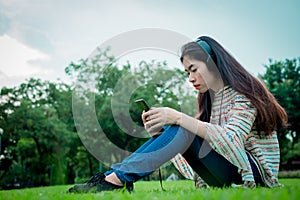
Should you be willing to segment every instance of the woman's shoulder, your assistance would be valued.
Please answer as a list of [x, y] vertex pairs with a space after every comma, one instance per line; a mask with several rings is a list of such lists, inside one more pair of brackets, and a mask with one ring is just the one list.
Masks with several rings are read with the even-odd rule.
[[224, 96], [228, 96], [228, 98], [230, 98], [234, 101], [246, 102], [250, 102], [251, 100], [242, 93], [237, 91], [230, 86], [225, 87], [228, 88], [224, 90], [225, 94], [224, 92]]
[[215, 97], [221, 101], [222, 100], [223, 102], [238, 101], [248, 101], [249, 99], [243, 94], [237, 91], [231, 86], [226, 85], [222, 90], [221, 90], [217, 92]]

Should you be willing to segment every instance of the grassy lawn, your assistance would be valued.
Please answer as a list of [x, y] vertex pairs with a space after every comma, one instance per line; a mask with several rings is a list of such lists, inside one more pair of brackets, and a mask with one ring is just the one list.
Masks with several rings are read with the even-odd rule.
[[137, 182], [135, 185], [135, 191], [132, 193], [118, 191], [110, 192], [104, 192], [88, 194], [67, 194], [66, 191], [70, 186], [60, 186], [44, 187], [16, 190], [0, 191], [0, 200], [16, 200], [20, 199], [25, 200], [57, 200], [64, 199], [62, 200], [75, 199], [85, 200], [96, 199], [118, 199], [122, 200], [129, 199], [152, 199], [150, 200], [159, 199], [168, 199], [173, 200], [177, 199], [194, 200], [203, 199], [207, 200], [214, 199], [222, 199], [227, 200], [231, 199], [244, 200], [278, 200], [276, 199], [285, 200], [293, 200], [300, 199], [300, 179], [282, 179], [279, 181], [285, 185], [283, 188], [270, 189], [264, 188], [257, 188], [253, 190], [238, 188], [240, 189], [228, 188], [219, 189], [217, 188], [212, 188], [208, 190], [195, 189], [192, 181], [177, 181], [163, 182], [166, 191], [161, 191], [159, 182], [154, 181], [150, 182]]

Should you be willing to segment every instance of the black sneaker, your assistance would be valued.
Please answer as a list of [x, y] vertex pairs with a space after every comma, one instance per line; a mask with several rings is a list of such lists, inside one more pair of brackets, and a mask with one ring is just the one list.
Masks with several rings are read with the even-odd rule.
[[126, 186], [121, 186], [115, 185], [106, 181], [105, 180], [105, 175], [102, 173], [100, 172], [90, 178], [89, 180], [82, 184], [77, 184], [72, 187], [68, 190], [68, 193], [81, 193], [94, 192], [109, 191], [119, 189], [127, 189], [127, 191], [132, 192], [133, 190], [133, 183], [128, 183], [124, 185]]

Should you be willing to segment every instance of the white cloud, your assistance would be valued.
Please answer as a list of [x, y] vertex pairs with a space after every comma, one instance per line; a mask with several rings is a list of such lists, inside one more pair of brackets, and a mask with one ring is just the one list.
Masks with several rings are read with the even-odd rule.
[[6, 35], [2, 35], [4, 36], [0, 36], [0, 60], [1, 60], [0, 64], [1, 78], [0, 85], [4, 85], [4, 82], [8, 82], [11, 77], [14, 80], [18, 79], [22, 77], [28, 77], [32, 75], [49, 73], [49, 69], [48, 71], [42, 68], [38, 63], [51, 60], [49, 56], [37, 50], [31, 48]]

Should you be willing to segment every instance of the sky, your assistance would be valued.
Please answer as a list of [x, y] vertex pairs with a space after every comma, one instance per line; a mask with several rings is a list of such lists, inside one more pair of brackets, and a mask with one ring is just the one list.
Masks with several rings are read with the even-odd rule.
[[[259, 73], [263, 73], [265, 65], [269, 63], [269, 59], [278, 60], [290, 59], [300, 57], [300, 14], [298, 10], [300, 6], [300, 0], [255, 0], [251, 1], [229, 0], [192, 0], [188, 1], [180, 0], [169, 1], [165, 0], [158, 1], [148, 0], [130, 0], [126, 1], [118, 0], [105, 1], [101, 0], [19, 0], [0, 0], [0, 88], [4, 86], [9, 87], [16, 86], [32, 76], [46, 80], [55, 81], [59, 79], [67, 83], [71, 80], [66, 75], [64, 70], [72, 61], [77, 62], [82, 58], [86, 58], [95, 50], [97, 46], [121, 34], [134, 30], [149, 28], [154, 28], [170, 30], [193, 40], [202, 35], [207, 35], [212, 37], [222, 44], [247, 70], [255, 76]], [[122, 59], [132, 61], [154, 58], [161, 59], [167, 58], [171, 66], [180, 65], [176, 56], [171, 56], [164, 53], [151, 51], [144, 54], [129, 54]]]

